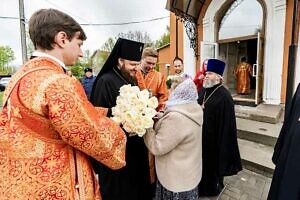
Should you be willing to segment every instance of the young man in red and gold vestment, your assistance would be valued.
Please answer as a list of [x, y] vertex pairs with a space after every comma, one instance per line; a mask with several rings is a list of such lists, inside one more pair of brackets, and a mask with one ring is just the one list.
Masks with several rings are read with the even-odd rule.
[[157, 97], [159, 105], [158, 104], [157, 111], [164, 111], [166, 101], [168, 100], [168, 91], [165, 78], [164, 75], [154, 69], [156, 65], [158, 57], [158, 53], [154, 48], [148, 47], [143, 50], [140, 70], [137, 71], [136, 76], [138, 84], [138, 85], [141, 90], [146, 89], [150, 90], [153, 96]]
[[15, 74], [5, 90], [3, 98], [3, 109], [0, 116], [0, 170], [1, 174], [0, 185], [0, 193], [1, 199], [78, 199], [82, 200], [101, 199], [99, 192], [99, 186], [87, 156], [91, 156], [105, 165], [113, 169], [122, 168], [125, 164], [125, 152], [126, 138], [124, 133], [118, 125], [106, 117], [107, 109], [93, 107], [88, 100], [80, 82], [70, 77], [65, 74], [65, 65], [69, 66], [74, 65], [77, 59], [83, 55], [81, 46], [86, 36], [79, 24], [71, 17], [55, 9], [41, 9], [33, 14], [29, 22], [29, 33], [36, 50], [34, 54], [35, 58], [29, 61]]

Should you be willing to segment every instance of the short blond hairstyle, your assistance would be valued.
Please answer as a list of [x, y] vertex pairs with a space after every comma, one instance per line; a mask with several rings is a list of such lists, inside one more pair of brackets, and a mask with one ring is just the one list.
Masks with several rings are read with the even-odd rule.
[[153, 57], [158, 58], [158, 53], [156, 49], [152, 47], [146, 47], [148, 48], [144, 48], [142, 55], [142, 59], [148, 56], [149, 56]]

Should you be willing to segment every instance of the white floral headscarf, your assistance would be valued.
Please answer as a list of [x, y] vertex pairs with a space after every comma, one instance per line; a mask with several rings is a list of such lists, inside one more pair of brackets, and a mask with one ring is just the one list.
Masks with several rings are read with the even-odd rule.
[[175, 105], [187, 104], [190, 103], [197, 102], [198, 96], [196, 85], [194, 84], [193, 80], [189, 79], [187, 79], [181, 83], [176, 87], [174, 91], [172, 91], [167, 102], [166, 103], [166, 107], [171, 107]]

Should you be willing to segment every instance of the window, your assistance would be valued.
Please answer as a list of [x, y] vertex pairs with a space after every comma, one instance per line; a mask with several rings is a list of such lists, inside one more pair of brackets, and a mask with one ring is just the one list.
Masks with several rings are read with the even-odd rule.
[[262, 8], [260, 4], [257, 0], [237, 0], [232, 4], [223, 17], [220, 24], [219, 36], [219, 40], [234, 38], [239, 37], [254, 35], [261, 31], [262, 27], [263, 12]]

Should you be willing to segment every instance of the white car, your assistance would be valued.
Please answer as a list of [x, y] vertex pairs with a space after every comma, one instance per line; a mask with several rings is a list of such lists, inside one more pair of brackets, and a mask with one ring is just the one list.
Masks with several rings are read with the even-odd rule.
[[4, 77], [0, 79], [0, 91], [4, 91], [8, 83], [11, 79], [11, 77]]

